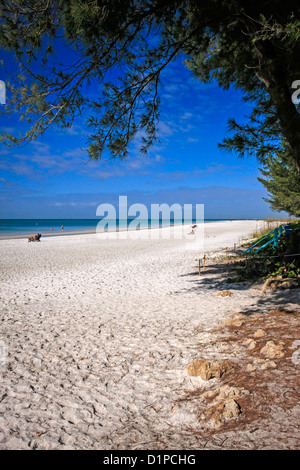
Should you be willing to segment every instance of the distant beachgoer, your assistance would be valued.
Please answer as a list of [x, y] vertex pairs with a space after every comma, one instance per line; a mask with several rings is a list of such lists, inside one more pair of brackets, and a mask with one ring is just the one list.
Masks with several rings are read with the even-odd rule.
[[53, 228], [51, 226], [51, 231], [53, 231]]
[[195, 233], [194, 229], [198, 227], [197, 226], [196, 224], [192, 225], [191, 226], [191, 232], [188, 233], [190, 234], [194, 234]]
[[61, 228], [62, 232], [64, 230], [64, 226], [62, 224]]

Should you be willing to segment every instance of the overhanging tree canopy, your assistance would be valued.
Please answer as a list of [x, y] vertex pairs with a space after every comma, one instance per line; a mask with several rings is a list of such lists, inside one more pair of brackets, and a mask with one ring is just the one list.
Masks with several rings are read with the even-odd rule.
[[[233, 86], [243, 90], [245, 98], [253, 103], [253, 112], [246, 127], [231, 121], [233, 136], [225, 139], [223, 146], [241, 153], [254, 155], [262, 161], [281, 147], [281, 139], [285, 140], [292, 162], [300, 174], [300, 121], [299, 108], [291, 99], [293, 82], [300, 78], [300, 7], [298, 1], [230, 0], [175, 0], [168, 2], [161, 0], [30, 0], [3, 0], [0, 6], [0, 46], [14, 52], [17, 60], [22, 66], [22, 72], [10, 82], [10, 105], [4, 112], [20, 112], [22, 117], [28, 120], [31, 129], [21, 138], [4, 134], [1, 140], [11, 146], [34, 140], [51, 125], [70, 126], [78, 114], [85, 108], [89, 113], [88, 124], [91, 130], [89, 141], [89, 156], [100, 159], [106, 148], [115, 157], [125, 157], [129, 144], [138, 133], [143, 135], [142, 151], [146, 151], [157, 138], [157, 127], [159, 116], [159, 85], [162, 70], [181, 53], [185, 56], [187, 66], [197, 78], [205, 82], [215, 79], [224, 89]], [[59, 64], [55, 59], [55, 46], [62, 44], [73, 51], [75, 59], [72, 64]], [[99, 83], [99, 96], [92, 101], [82, 91], [90, 81]]]

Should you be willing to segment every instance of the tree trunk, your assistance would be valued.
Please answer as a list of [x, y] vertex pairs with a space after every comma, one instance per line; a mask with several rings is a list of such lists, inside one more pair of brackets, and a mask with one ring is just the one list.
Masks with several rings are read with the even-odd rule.
[[[253, 42], [259, 65], [259, 70], [256, 74], [259, 79], [263, 82], [277, 110], [283, 136], [286, 140], [288, 145], [298, 173], [300, 176], [300, 115], [297, 110], [295, 105], [292, 100], [292, 93], [291, 89], [292, 81], [289, 84], [288, 66], [282, 53], [269, 40], [257, 40]], [[249, 18], [241, 17], [242, 23], [247, 27], [251, 41], [258, 36], [257, 23]]]
[[290, 88], [286, 82], [285, 77], [282, 77], [282, 73], [275, 70], [271, 66], [266, 75], [269, 82], [269, 86], [267, 86], [267, 90], [270, 95], [277, 110], [279, 119], [281, 126], [283, 135], [287, 141], [298, 172], [300, 175], [300, 115], [297, 110], [295, 105], [292, 101], [292, 94]]

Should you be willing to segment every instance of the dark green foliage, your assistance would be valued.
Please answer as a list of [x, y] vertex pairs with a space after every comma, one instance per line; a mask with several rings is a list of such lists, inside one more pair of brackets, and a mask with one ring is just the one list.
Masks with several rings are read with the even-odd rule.
[[300, 175], [296, 170], [295, 165], [287, 153], [282, 152], [278, 154], [277, 158], [270, 156], [266, 159], [264, 167], [261, 171], [262, 175], [266, 178], [257, 178], [267, 189], [269, 196], [266, 200], [274, 210], [287, 212], [291, 216], [300, 217]]
[[248, 255], [244, 260], [235, 263], [236, 277], [227, 279], [227, 283], [250, 281], [257, 281], [272, 276], [279, 276], [283, 278], [292, 278], [300, 275], [300, 223], [295, 222], [290, 224], [292, 227], [292, 232], [288, 235], [284, 233], [280, 238], [278, 244], [275, 249], [272, 243], [268, 245], [259, 252]]
[[[124, 157], [133, 138], [140, 132], [143, 143], [141, 150], [145, 152], [157, 137], [156, 132], [159, 102], [158, 89], [160, 72], [178, 53], [185, 39], [181, 39], [178, 43], [160, 27], [159, 39], [153, 41], [153, 37], [159, 28], [159, 22], [171, 24], [176, 22], [175, 15], [180, 2], [172, 2], [171, 6], [164, 2], [145, 0], [141, 2], [117, 0], [102, 1], [64, 0], [32, 1], [15, 0], [2, 2], [0, 6], [0, 45], [14, 52], [23, 74], [13, 78], [7, 87], [10, 93], [10, 101], [4, 112], [19, 112], [21, 119], [27, 120], [30, 125], [27, 133], [20, 138], [4, 134], [2, 139], [4, 143], [19, 145], [34, 140], [50, 126], [55, 124], [61, 127], [70, 127], [76, 116], [86, 110], [89, 115], [88, 124], [91, 130], [89, 141], [89, 153], [92, 158], [100, 158], [106, 147], [114, 157]], [[74, 61], [70, 64], [58, 64], [53, 53], [56, 47], [66, 48], [74, 54]], [[91, 101], [86, 94], [86, 89], [91, 81], [99, 84], [99, 95]], [[36, 63], [40, 71], [36, 73]], [[155, 46], [149, 46], [152, 40]]]
[[[285, 141], [296, 167], [300, 172], [300, 118], [297, 105], [291, 101], [293, 80], [300, 79], [299, 57], [300, 53], [300, 4], [294, 1], [222, 0], [175, 0], [168, 2], [160, 0], [35, 0], [3, 0], [0, 5], [0, 46], [14, 52], [22, 73], [12, 78], [9, 88], [9, 105], [4, 112], [18, 112], [29, 124], [28, 132], [21, 138], [5, 134], [2, 139], [8, 145], [30, 142], [54, 124], [63, 127], [71, 126], [76, 116], [84, 111], [89, 115], [88, 124], [91, 130], [89, 141], [89, 153], [92, 158], [100, 158], [106, 148], [115, 157], [124, 157], [134, 137], [140, 137], [142, 142], [141, 150], [146, 152], [158, 137], [157, 131], [159, 115], [159, 88], [161, 71], [180, 54], [184, 57], [186, 65], [196, 77], [205, 82], [215, 80], [225, 89], [233, 86], [243, 91], [245, 99], [253, 103], [253, 112], [245, 126], [231, 120], [230, 129], [234, 134], [224, 140], [223, 148], [236, 151], [241, 155], [253, 155], [263, 162], [271, 154], [281, 149], [281, 140]], [[71, 49], [74, 59], [71, 64], [59, 64], [53, 51], [58, 47]], [[90, 82], [98, 83], [98, 95], [93, 100], [88, 98], [86, 91]]]

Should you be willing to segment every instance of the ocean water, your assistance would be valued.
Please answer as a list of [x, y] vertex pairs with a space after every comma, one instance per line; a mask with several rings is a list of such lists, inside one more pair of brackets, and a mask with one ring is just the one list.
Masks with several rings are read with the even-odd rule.
[[[62, 226], [64, 233], [86, 231], [96, 231], [97, 225], [101, 219], [96, 219], [0, 219], [0, 236], [11, 235], [26, 234], [33, 235], [37, 233], [46, 234], [62, 233]], [[181, 220], [145, 220], [140, 220], [140, 228], [155, 228], [183, 223]], [[132, 228], [132, 221], [135, 219], [116, 219], [116, 229], [120, 230], [124, 230]], [[228, 219], [206, 219], [205, 222], [209, 222], [221, 220], [230, 220]], [[109, 229], [114, 229], [113, 225], [109, 225]], [[196, 222], [191, 220], [191, 223]]]
[[62, 232], [61, 227], [64, 226], [64, 231], [68, 231], [91, 230], [96, 227], [98, 221], [91, 219], [0, 219], [0, 235], [12, 234], [13, 235], [28, 233], [47, 232]]
[[[96, 231], [97, 225], [101, 219], [96, 219], [0, 219], [0, 235], [15, 235], [42, 233], [50, 233], [81, 231]], [[125, 230], [130, 227], [130, 224], [133, 219], [117, 219], [115, 225], [117, 230]], [[159, 227], [167, 225], [170, 225], [170, 221], [160, 221], [152, 221], [152, 226]], [[151, 226], [151, 220], [140, 220], [140, 228], [147, 228]], [[114, 229], [113, 222], [112, 221], [108, 227]]]

